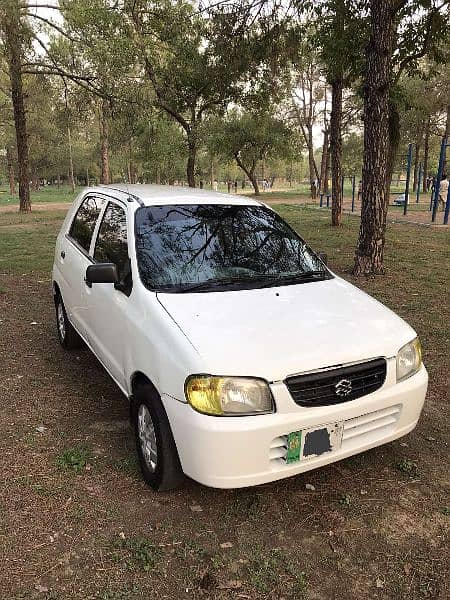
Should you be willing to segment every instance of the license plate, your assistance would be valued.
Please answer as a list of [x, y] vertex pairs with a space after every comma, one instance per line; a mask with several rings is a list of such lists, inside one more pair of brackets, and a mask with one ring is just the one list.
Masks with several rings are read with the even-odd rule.
[[288, 433], [286, 462], [289, 464], [300, 460], [304, 460], [322, 455], [339, 449], [342, 441], [343, 426], [343, 422], [337, 422], [329, 424], [294, 432]]

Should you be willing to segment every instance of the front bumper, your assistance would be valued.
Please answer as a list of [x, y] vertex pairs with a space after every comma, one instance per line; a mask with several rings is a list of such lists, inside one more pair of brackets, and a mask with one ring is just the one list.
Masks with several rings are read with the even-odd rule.
[[[281, 382], [270, 385], [278, 408], [275, 414], [243, 417], [216, 417], [203, 415], [195, 411], [188, 405], [163, 395], [162, 399], [171, 425], [183, 470], [188, 476], [205, 485], [218, 488], [238, 488], [270, 482], [320, 467], [393, 440], [410, 432], [418, 422], [426, 395], [428, 375], [423, 365], [417, 374], [398, 384], [389, 376], [381, 389], [362, 398], [338, 405], [310, 408], [300, 407], [294, 403], [285, 385]], [[279, 448], [288, 433], [340, 421], [345, 424], [341, 447], [337, 450], [288, 465], [280, 456]]]

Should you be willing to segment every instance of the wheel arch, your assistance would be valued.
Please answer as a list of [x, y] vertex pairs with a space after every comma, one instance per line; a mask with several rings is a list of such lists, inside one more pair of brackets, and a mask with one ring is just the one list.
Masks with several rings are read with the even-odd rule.
[[156, 387], [149, 377], [143, 372], [138, 370], [133, 373], [130, 379], [130, 384], [131, 394], [134, 395], [137, 386], [141, 384], [146, 384], [151, 387], [153, 392], [158, 399], [160, 399], [160, 395]]
[[52, 286], [52, 290], [54, 301], [58, 296], [62, 297], [61, 291], [59, 286], [57, 282], [54, 280], [53, 279]]
[[130, 421], [132, 417], [134, 405], [134, 399], [137, 387], [138, 386], [144, 384], [149, 385], [152, 391], [152, 395], [158, 400], [161, 401], [161, 397], [156, 387], [149, 377], [145, 373], [138, 370], [134, 371], [130, 378], [130, 388], [131, 392], [129, 396], [129, 411]]

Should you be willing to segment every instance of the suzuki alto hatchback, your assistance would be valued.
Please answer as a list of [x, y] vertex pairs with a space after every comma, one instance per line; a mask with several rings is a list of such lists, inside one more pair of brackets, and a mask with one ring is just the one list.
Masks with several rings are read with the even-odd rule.
[[85, 342], [130, 401], [130, 411], [143, 478], [155, 489], [168, 490], [181, 482], [184, 474], [204, 484], [221, 488], [250, 486], [302, 473], [403, 436], [416, 426], [424, 402], [428, 376], [421, 359], [420, 343], [413, 329], [387, 308], [333, 273], [293, 229], [272, 210], [256, 200], [200, 190], [160, 186], [93, 187], [80, 194], [69, 211], [57, 239], [53, 275], [53, 289], [59, 338], [64, 348], [74, 348]]

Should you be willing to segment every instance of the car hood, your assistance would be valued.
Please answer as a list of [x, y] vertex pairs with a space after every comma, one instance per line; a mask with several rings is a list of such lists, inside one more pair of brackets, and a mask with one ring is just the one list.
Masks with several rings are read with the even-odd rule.
[[261, 377], [269, 381], [279, 381], [289, 375], [382, 356], [389, 357], [395, 356], [399, 349], [415, 336], [415, 331], [399, 317], [380, 303], [352, 285], [336, 277], [328, 280], [260, 289], [218, 292], [171, 294], [158, 293], [158, 299], [190, 341], [201, 357], [207, 373], [221, 375], [244, 375]]

